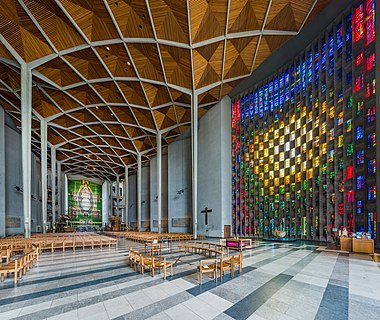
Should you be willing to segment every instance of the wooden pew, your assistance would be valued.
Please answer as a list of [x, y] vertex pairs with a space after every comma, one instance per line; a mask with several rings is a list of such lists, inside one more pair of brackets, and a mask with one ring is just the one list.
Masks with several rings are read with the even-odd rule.
[[18, 278], [22, 278], [24, 271], [25, 266], [26, 268], [25, 262], [26, 258], [23, 254], [23, 256], [11, 261], [5, 265], [0, 268], [1, 280], [3, 283], [4, 279], [4, 275], [7, 275], [14, 274], [14, 282], [16, 285]]

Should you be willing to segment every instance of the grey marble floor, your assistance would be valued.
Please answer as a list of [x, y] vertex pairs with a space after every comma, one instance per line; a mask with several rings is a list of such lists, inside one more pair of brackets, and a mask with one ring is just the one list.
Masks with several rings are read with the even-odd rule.
[[176, 263], [173, 276], [164, 281], [162, 273], [152, 277], [148, 274], [140, 275], [128, 267], [128, 249], [130, 245], [137, 249], [140, 245], [129, 241], [121, 240], [117, 249], [98, 249], [85, 251], [44, 253], [38, 262], [15, 287], [11, 278], [0, 284], [0, 319], [93, 319], [247, 319], [380, 319], [380, 262], [380, 257], [367, 255], [351, 254], [328, 250], [324, 247], [300, 243], [282, 244], [263, 242], [255, 242], [254, 248], [244, 251], [243, 272], [231, 279], [229, 275], [225, 276], [222, 284], [211, 281], [207, 277], [201, 286], [197, 281], [196, 266], [201, 256], [167, 251], [163, 251], [168, 259]]

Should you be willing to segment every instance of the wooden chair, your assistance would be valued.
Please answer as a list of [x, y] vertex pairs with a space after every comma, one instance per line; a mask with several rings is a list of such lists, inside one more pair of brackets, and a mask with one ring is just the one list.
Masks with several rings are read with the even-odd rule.
[[154, 257], [153, 261], [152, 270], [152, 276], [154, 276], [154, 269], [157, 268], [160, 270], [163, 269], [164, 273], [164, 280], [166, 280], [167, 270], [169, 267], [170, 269], [170, 276], [174, 275], [173, 274], [173, 263], [166, 260], [166, 257]]
[[231, 257], [230, 263], [231, 267], [230, 272], [232, 277], [234, 276], [235, 268], [237, 268], [239, 273], [243, 272], [242, 271], [242, 252], [239, 252], [239, 253], [232, 256]]
[[152, 256], [146, 256], [140, 255], [140, 271], [143, 275], [146, 267], [152, 274], [152, 278], [154, 275], [154, 259], [156, 259]]
[[134, 265], [134, 270], [140, 272], [141, 274], [141, 268], [142, 268], [141, 264], [142, 256], [140, 252], [139, 251], [135, 251], [134, 253], [134, 257], [133, 261]]
[[140, 257], [140, 252], [135, 250], [131, 247], [129, 249], [129, 264], [131, 268], [133, 267], [136, 271], [136, 265], [139, 261]]
[[9, 263], [11, 255], [11, 249], [9, 248], [5, 249], [4, 249], [0, 251], [0, 256], [2, 260], [4, 259], [6, 260], [5, 264]]
[[229, 270], [230, 272], [231, 277], [231, 256], [225, 257], [222, 255], [218, 264], [217, 265], [217, 269], [219, 269], [220, 275], [220, 280], [222, 284], [222, 282], [224, 273]]
[[200, 262], [199, 266], [197, 266], [198, 277], [198, 281], [201, 285], [202, 284], [202, 280], [204, 272], [205, 273], [211, 273], [212, 275], [212, 279], [215, 279], [215, 282], [217, 282], [217, 260], [213, 259], [203, 259], [205, 260], [200, 260]]

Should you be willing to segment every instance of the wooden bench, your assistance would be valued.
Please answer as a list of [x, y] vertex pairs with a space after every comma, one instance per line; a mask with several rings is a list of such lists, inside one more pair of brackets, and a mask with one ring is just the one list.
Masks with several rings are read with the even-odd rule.
[[25, 273], [26, 275], [26, 271], [33, 267], [34, 262], [38, 259], [39, 253], [39, 248], [34, 247], [31, 249], [26, 249], [23, 255], [11, 261], [0, 267], [1, 280], [3, 283], [5, 275], [9, 276], [10, 274], [14, 274], [14, 283], [16, 284], [19, 278], [20, 280]]

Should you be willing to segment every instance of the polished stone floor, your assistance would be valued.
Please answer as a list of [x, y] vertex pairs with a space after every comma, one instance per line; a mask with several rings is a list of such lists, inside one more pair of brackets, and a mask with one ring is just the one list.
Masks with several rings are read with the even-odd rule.
[[87, 251], [44, 253], [35, 267], [31, 269], [19, 284], [15, 287], [11, 278], [0, 284], [0, 319], [93, 319], [178, 319], [182, 320], [211, 319], [335, 319], [380, 319], [380, 264], [377, 256], [353, 254], [329, 250], [324, 247], [295, 242], [288, 244], [256, 242], [254, 248], [244, 251], [243, 272], [232, 279], [227, 275], [221, 285], [207, 279], [201, 287], [197, 281], [196, 266], [201, 256], [174, 252], [168, 250], [164, 253], [171, 261], [175, 262], [174, 275], [164, 282], [162, 273], [152, 278], [149, 274], [141, 275], [135, 272], [127, 265], [128, 248], [131, 244], [138, 249], [139, 244], [121, 240], [117, 249], [98, 249]]

